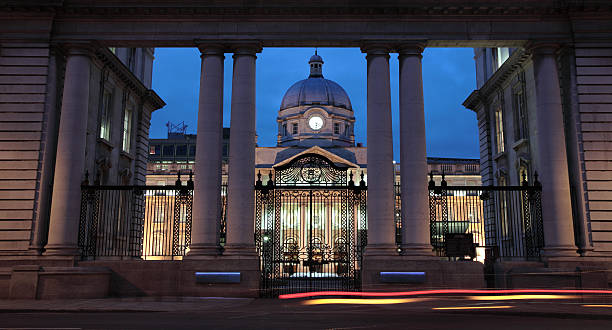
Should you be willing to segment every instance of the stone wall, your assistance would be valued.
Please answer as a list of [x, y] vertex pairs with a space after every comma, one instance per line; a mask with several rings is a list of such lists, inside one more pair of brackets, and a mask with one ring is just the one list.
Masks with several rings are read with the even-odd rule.
[[29, 249], [34, 221], [38, 217], [45, 217], [37, 212], [48, 212], [48, 208], [41, 210], [39, 206], [40, 201], [47, 202], [48, 195], [41, 195], [42, 184], [49, 185], [51, 180], [41, 180], [45, 174], [42, 169], [49, 171], [49, 167], [44, 167], [43, 160], [52, 161], [52, 159], [44, 159], [46, 148], [53, 147], [44, 142], [49, 138], [47, 130], [49, 126], [47, 119], [55, 109], [45, 103], [55, 102], [57, 83], [49, 75], [50, 69], [50, 49], [48, 43], [1, 42], [0, 46], [0, 253], [23, 254]]
[[586, 203], [587, 216], [590, 221], [590, 233], [595, 253], [612, 253], [612, 43], [576, 43], [575, 48], [576, 80], [579, 110], [579, 133], [582, 139], [582, 155], [583, 165], [580, 173], [583, 178]]

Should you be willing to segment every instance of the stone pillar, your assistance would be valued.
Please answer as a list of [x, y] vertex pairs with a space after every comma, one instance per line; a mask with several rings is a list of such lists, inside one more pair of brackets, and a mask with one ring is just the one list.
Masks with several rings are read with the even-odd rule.
[[68, 49], [62, 103], [59, 128], [50, 220], [48, 242], [46, 246], [46, 255], [78, 255], [78, 233], [80, 213], [81, 189], [80, 190], [85, 165], [86, 131], [88, 117], [90, 73], [90, 50], [77, 47], [72, 47]]
[[35, 221], [33, 225], [32, 238], [29, 249], [34, 254], [39, 255], [43, 252], [44, 245], [47, 239], [49, 214], [51, 204], [52, 182], [54, 174], [54, 164], [57, 148], [57, 141], [59, 118], [58, 100], [57, 71], [57, 57], [60, 56], [59, 51], [56, 47], [51, 47], [48, 66], [47, 91], [45, 99], [45, 112], [46, 130], [44, 134], [44, 150], [40, 181], [40, 188], [38, 196], [38, 203]]
[[402, 254], [413, 256], [432, 256], [432, 247], [430, 243], [428, 188], [426, 184], [427, 170], [426, 142], [425, 131], [424, 108], [421, 54], [424, 48], [419, 44], [401, 46], [399, 55], [400, 140], [401, 209], [402, 229]]
[[365, 253], [372, 256], [377, 255], [392, 255], [397, 254], [395, 243], [394, 205], [395, 201], [394, 185], [392, 125], [390, 94], [389, 49], [383, 46], [367, 46], [362, 50], [367, 53], [367, 146], [368, 180], [367, 210], [368, 222], [368, 243]]
[[191, 237], [192, 241], [188, 257], [219, 254], [218, 232], [220, 220], [222, 149], [223, 115], [223, 88], [224, 66], [224, 52], [222, 47], [218, 45], [200, 46], [201, 56], [201, 71], [197, 131], [194, 188], [193, 220]]
[[229, 162], [228, 178], [227, 220], [227, 240], [224, 255], [235, 255], [256, 256], [254, 237], [254, 191], [255, 175], [254, 171], [255, 165], [255, 122], [256, 118], [255, 99], [255, 92], [256, 54], [260, 48], [252, 46], [236, 47], [233, 57], [234, 61], [233, 68], [231, 106]]
[[560, 256], [577, 256], [576, 247], [574, 243], [571, 202], [564, 127], [560, 89], [556, 57], [557, 45], [531, 45], [530, 51], [533, 55], [534, 70], [537, 107], [536, 111], [537, 123], [537, 148], [539, 155], [539, 172], [542, 185], [542, 212], [545, 244], [544, 255], [549, 257]]

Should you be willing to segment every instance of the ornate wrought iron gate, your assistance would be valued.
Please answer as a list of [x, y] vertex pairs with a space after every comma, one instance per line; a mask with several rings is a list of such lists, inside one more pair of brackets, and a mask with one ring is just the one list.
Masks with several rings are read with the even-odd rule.
[[262, 278], [261, 287], [263, 296], [276, 296], [280, 294], [311, 291], [338, 290], [359, 290], [361, 282], [360, 274], [362, 249], [366, 244], [366, 186], [362, 176], [361, 182], [356, 185], [353, 180], [353, 174], [348, 167], [339, 167], [319, 154], [308, 154], [296, 158], [288, 164], [275, 168], [274, 179], [270, 174], [267, 184], [263, 184], [260, 174], [256, 185], [256, 227], [255, 240], [260, 254]]

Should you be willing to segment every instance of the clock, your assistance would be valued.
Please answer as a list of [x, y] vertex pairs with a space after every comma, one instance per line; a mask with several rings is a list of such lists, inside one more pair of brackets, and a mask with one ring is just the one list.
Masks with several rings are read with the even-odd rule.
[[320, 130], [322, 127], [324, 122], [322, 118], [319, 116], [315, 116], [317, 115], [310, 117], [308, 123], [311, 129], [315, 130]]

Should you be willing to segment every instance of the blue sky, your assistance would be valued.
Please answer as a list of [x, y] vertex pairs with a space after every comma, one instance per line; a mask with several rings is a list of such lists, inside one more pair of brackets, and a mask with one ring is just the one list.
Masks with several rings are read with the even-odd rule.
[[[423, 67], [427, 152], [430, 157], [458, 157], [479, 158], [476, 114], [460, 105], [476, 87], [472, 48], [427, 48], [423, 54]], [[163, 98], [167, 105], [153, 114], [150, 131], [151, 138], [165, 138], [167, 131], [165, 123], [169, 121], [176, 123], [183, 121], [188, 125], [187, 132], [196, 133], [200, 62], [199, 51], [194, 48], [157, 48], [155, 54], [153, 77], [153, 89]], [[276, 116], [284, 93], [296, 81], [307, 78], [309, 71], [307, 61], [314, 52], [313, 48], [264, 48], [263, 52], [258, 54], [256, 80], [257, 133], [259, 146], [275, 146], [277, 131]], [[319, 53], [324, 59], [323, 73], [325, 78], [336, 81], [346, 90], [351, 100], [356, 117], [355, 134], [356, 141], [366, 144], [366, 56], [356, 48], [320, 48]], [[398, 66], [397, 54], [391, 54], [390, 60], [394, 147], [394, 158], [399, 160], [399, 131]], [[230, 127], [230, 107], [232, 64], [231, 54], [225, 54], [224, 126]]]

